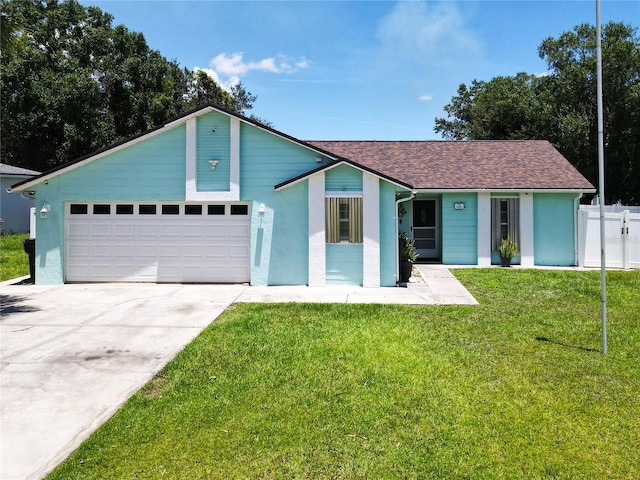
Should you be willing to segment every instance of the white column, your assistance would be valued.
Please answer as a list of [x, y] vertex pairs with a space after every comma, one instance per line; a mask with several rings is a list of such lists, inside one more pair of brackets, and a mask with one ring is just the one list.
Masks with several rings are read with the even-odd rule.
[[380, 216], [379, 179], [363, 171], [363, 287], [380, 287]]
[[308, 184], [309, 238], [309, 276], [308, 283], [310, 287], [321, 286], [326, 286], [326, 248], [325, 225], [325, 175], [323, 171], [309, 177]]
[[239, 189], [240, 181], [240, 120], [234, 117], [230, 117], [230, 193], [233, 200], [240, 200], [240, 195]]
[[489, 192], [479, 192], [477, 197], [478, 203], [477, 233], [478, 257], [478, 266], [491, 266], [491, 196]]
[[534, 267], [534, 238], [533, 193], [526, 192], [528, 193], [520, 193], [520, 213], [520, 245], [518, 246], [521, 256], [521, 266], [526, 267]]
[[196, 167], [197, 145], [197, 137], [196, 118], [191, 118], [186, 121], [186, 190], [185, 194], [187, 200], [191, 199], [196, 193]]

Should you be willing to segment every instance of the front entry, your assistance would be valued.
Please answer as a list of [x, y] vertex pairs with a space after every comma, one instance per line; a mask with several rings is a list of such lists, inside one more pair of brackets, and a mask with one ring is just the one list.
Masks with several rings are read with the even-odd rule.
[[413, 201], [413, 238], [415, 241], [415, 247], [419, 255], [419, 260], [436, 259], [440, 259], [440, 245], [438, 203], [438, 199], [425, 199]]

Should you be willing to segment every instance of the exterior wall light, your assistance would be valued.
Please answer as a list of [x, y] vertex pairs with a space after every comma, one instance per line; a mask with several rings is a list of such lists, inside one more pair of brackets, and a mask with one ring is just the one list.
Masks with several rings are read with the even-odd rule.
[[463, 202], [457, 202], [455, 203], [454, 204], [454, 210], [464, 210], [465, 208], [465, 203]]
[[51, 208], [50, 204], [46, 203], [45, 203], [40, 210], [40, 216], [43, 220], [44, 219], [48, 218]]
[[264, 216], [266, 210], [265, 207], [264, 203], [263, 203], [259, 206], [258, 211], [258, 213], [260, 216]]

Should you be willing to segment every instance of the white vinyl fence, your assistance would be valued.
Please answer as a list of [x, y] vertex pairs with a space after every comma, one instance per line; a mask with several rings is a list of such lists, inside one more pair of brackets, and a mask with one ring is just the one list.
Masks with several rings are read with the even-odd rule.
[[[605, 259], [607, 268], [640, 269], [640, 207], [615, 206], [605, 206]], [[600, 267], [601, 258], [600, 251], [600, 217], [599, 206], [581, 206], [578, 215], [578, 264], [582, 267]]]

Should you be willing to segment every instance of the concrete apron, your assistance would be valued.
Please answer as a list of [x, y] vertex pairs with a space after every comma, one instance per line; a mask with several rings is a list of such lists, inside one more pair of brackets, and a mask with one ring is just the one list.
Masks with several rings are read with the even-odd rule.
[[231, 304], [235, 302], [327, 302], [344, 303], [440, 304], [447, 300], [463, 303], [470, 301], [453, 286], [445, 296], [429, 278], [450, 283], [444, 272], [426, 273], [420, 270], [422, 276], [409, 288], [366, 289], [359, 287], [251, 287], [238, 285], [118, 284], [86, 284], [51, 286], [15, 285], [1, 284], [2, 316], [0, 320], [0, 418], [1, 436], [0, 479], [41, 479], [64, 459], [99, 426], [114, 414], [118, 408]]

